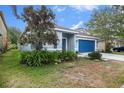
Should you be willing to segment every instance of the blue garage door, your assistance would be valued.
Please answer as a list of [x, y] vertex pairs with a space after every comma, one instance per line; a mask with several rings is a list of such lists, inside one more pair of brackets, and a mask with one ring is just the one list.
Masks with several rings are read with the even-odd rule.
[[95, 41], [87, 40], [79, 40], [79, 51], [80, 53], [87, 52], [91, 52], [95, 50]]

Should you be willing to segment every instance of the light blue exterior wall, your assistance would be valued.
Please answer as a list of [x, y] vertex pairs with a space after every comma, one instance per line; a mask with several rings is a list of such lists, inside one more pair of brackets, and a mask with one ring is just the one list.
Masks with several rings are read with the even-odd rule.
[[[58, 40], [57, 44], [58, 42], [57, 48], [54, 48], [54, 45], [51, 45], [47, 44], [43, 46], [43, 49], [48, 49], [46, 50], [53, 51], [58, 50], [62, 51], [62, 32], [58, 31], [57, 30], [57, 35], [59, 40]], [[22, 51], [32, 51], [34, 49], [31, 44], [25, 44], [23, 45], [19, 45], [19, 49]]]
[[57, 48], [54, 48], [54, 45], [50, 45], [46, 44], [46, 45], [42, 47], [45, 49], [51, 51], [59, 50], [60, 52], [62, 49], [62, 32], [57, 31], [58, 40], [57, 43]]
[[32, 51], [31, 46], [31, 44], [26, 44], [22, 45], [18, 44], [18, 48], [22, 51]]
[[[54, 49], [54, 45], [50, 45], [46, 44], [47, 45], [43, 46], [43, 49], [47, 49], [49, 51], [56, 51], [57, 50], [62, 51], [62, 39], [65, 38], [66, 38], [66, 45], [67, 43], [66, 50], [69, 51], [75, 51], [73, 52], [79, 51], [79, 39], [86, 40], [91, 40], [95, 41], [95, 50], [97, 50], [97, 42], [96, 44], [97, 40], [95, 38], [87, 37], [83, 36], [85, 37], [77, 37], [79, 36], [75, 33], [69, 32], [64, 31], [66, 32], [58, 30], [57, 33], [58, 39], [59, 39], [57, 43], [58, 44], [56, 49], [55, 47]], [[19, 46], [20, 50], [25, 51], [32, 51], [34, 49], [31, 44], [24, 44], [26, 45], [21, 45]]]
[[76, 43], [75, 38], [75, 34], [74, 34], [70, 35], [70, 37], [68, 39], [68, 50], [73, 51], [75, 51], [75, 41]]
[[62, 32], [59, 32], [58, 30], [57, 34], [59, 41], [58, 40], [58, 45], [57, 46], [58, 50], [62, 50]]
[[70, 51], [75, 51], [75, 43], [76, 41], [75, 36], [76, 38], [75, 34], [69, 33], [63, 33], [62, 37], [63, 35], [63, 38], [66, 38], [67, 42], [67, 50]]

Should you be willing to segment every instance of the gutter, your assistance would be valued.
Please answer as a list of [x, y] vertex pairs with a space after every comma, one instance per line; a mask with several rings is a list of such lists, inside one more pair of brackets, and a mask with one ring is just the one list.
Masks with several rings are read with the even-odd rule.
[[100, 38], [92, 36], [78, 35], [75, 35], [78, 37], [87, 38], [98, 39]]
[[77, 34], [79, 32], [68, 30], [67, 30], [59, 28], [55, 28], [56, 31], [67, 32]]

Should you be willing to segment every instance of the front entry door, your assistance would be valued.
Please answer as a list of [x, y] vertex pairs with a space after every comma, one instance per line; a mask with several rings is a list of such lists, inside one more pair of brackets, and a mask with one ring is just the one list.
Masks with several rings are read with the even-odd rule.
[[66, 39], [64, 37], [62, 40], [62, 50], [65, 51], [66, 51]]

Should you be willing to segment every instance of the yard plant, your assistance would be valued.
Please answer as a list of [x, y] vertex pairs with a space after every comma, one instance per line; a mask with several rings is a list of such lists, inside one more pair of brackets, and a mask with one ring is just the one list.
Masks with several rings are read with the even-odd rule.
[[70, 61], [75, 60], [77, 56], [76, 53], [75, 53], [71, 51], [65, 52], [67, 51], [62, 52], [58, 51], [51, 52], [46, 50], [39, 51], [35, 50], [34, 51], [22, 52], [21, 54], [21, 58], [20, 62], [21, 64], [25, 64], [29, 66], [40, 66], [48, 64], [60, 63], [61, 62]]
[[88, 54], [88, 55], [91, 60], [92, 60], [96, 59], [101, 60], [102, 54], [99, 53], [101, 52], [96, 51], [94, 52]]

